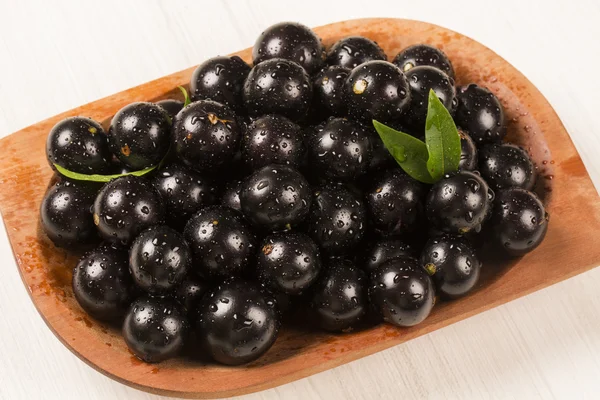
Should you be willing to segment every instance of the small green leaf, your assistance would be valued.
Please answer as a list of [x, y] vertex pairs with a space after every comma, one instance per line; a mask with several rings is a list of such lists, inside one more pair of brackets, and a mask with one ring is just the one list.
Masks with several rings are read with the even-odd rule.
[[452, 117], [433, 90], [430, 90], [429, 94], [428, 111], [426, 119], [425, 136], [429, 157], [427, 161], [427, 168], [431, 177], [436, 181], [440, 179], [446, 174], [456, 172], [460, 163], [461, 149], [460, 137]]
[[427, 161], [429, 157], [427, 146], [420, 140], [408, 134], [393, 129], [373, 119], [373, 125], [381, 138], [385, 146], [400, 166], [408, 175], [417, 180], [426, 183], [434, 183], [435, 181], [431, 176], [427, 168]]
[[142, 176], [152, 171], [158, 167], [157, 165], [142, 170], [121, 174], [106, 175], [94, 174], [88, 175], [75, 172], [66, 169], [57, 164], [54, 164], [55, 167], [60, 174], [68, 178], [75, 180], [87, 181], [98, 182], [108, 182], [116, 178], [123, 176], [131, 175], [138, 176]]
[[178, 86], [178, 87], [183, 94], [184, 98], [184, 107], [185, 107], [191, 103], [191, 100], [187, 91], [183, 86]]

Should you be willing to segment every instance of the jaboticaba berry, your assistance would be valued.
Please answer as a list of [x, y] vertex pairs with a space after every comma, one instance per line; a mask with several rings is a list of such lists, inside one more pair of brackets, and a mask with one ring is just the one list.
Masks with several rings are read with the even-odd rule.
[[499, 142], [506, 136], [506, 124], [504, 110], [498, 98], [491, 92], [487, 89], [474, 84], [458, 88], [457, 93], [458, 104], [454, 119], [457, 126], [465, 130], [477, 144]]
[[275, 230], [291, 229], [303, 221], [309, 211], [311, 203], [311, 193], [309, 185], [305, 178], [296, 170], [288, 166], [271, 164], [256, 171], [244, 182], [240, 195], [241, 208], [244, 214], [258, 229]]
[[244, 86], [244, 104], [249, 115], [255, 117], [267, 114], [279, 114], [296, 121], [306, 116], [312, 99], [312, 81], [306, 71], [298, 64], [292, 61], [273, 57], [254, 66], [246, 79]]
[[287, 22], [283, 22], [271, 26], [261, 33], [257, 39], [252, 52], [253, 60], [255, 65], [270, 59], [276, 58], [285, 59], [296, 62], [310, 74], [315, 73], [323, 65], [324, 51], [320, 38], [309, 28], [299, 23]]
[[190, 104], [177, 115], [173, 127], [173, 150], [178, 159], [188, 167], [199, 172], [216, 170], [229, 163], [234, 157], [239, 148], [240, 141], [242, 136], [235, 115], [231, 109], [224, 105], [213, 101], [201, 100]]
[[439, 231], [457, 234], [465, 234], [469, 232], [479, 232], [483, 224], [490, 214], [494, 197], [494, 193], [480, 175], [467, 171], [461, 171], [452, 175], [448, 175], [433, 185], [427, 196], [426, 203], [426, 213], [431, 224]]
[[353, 69], [346, 81], [345, 89], [348, 105], [348, 113], [352, 118], [369, 123], [373, 119], [383, 122], [388, 122], [400, 119], [410, 103], [410, 88], [405, 74], [396, 66], [386, 61], [369, 61]]

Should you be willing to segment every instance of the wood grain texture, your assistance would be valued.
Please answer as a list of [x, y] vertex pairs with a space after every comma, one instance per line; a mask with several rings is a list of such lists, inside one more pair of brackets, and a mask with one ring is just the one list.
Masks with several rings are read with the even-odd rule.
[[[38, 231], [37, 210], [46, 185], [30, 182], [47, 182], [51, 175], [43, 154], [45, 136], [54, 123], [69, 115], [85, 115], [105, 122], [121, 107], [129, 102], [167, 97], [177, 85], [187, 83], [192, 70], [186, 70], [71, 111], [25, 129], [1, 141], [1, 161], [0, 206], [19, 267], [36, 305], [48, 324], [69, 348], [100, 370], [125, 383], [154, 392], [195, 397], [228, 395], [258, 390], [302, 377], [395, 345], [584, 271], [600, 261], [600, 251], [589, 244], [600, 225], [600, 214], [597, 195], [581, 161], [559, 119], [540, 93], [517, 71], [491, 51], [463, 36], [428, 24], [398, 20], [363, 20], [330, 25], [316, 30], [329, 43], [349, 34], [360, 34], [376, 39], [389, 54], [394, 54], [402, 48], [417, 42], [426, 42], [442, 47], [454, 62], [459, 80], [466, 82], [474, 81], [493, 88], [506, 106], [514, 136], [531, 149], [535, 160], [546, 168], [542, 175], [553, 176], [549, 208], [552, 215], [548, 237], [541, 248], [507, 268], [491, 273], [477, 292], [468, 298], [452, 303], [441, 304], [424, 324], [414, 328], [402, 330], [384, 326], [351, 335], [335, 336], [286, 331], [265, 358], [249, 366], [232, 370], [224, 367], [206, 366], [180, 360], [161, 364], [158, 368], [139, 363], [128, 353], [117, 332], [87, 319], [75, 304], [70, 292], [70, 267], [76, 260], [55, 249]], [[239, 53], [246, 60], [250, 54], [247, 50]], [[590, 210], [585, 216], [579, 213], [581, 209]]]

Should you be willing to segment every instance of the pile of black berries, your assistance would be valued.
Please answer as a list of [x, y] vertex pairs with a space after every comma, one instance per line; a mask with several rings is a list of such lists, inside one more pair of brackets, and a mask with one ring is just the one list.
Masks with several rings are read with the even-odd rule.
[[[73, 117], [56, 124], [47, 138], [48, 162], [76, 173], [109, 175], [157, 167], [143, 176], [123, 175], [101, 185], [61, 176], [46, 194], [41, 207], [42, 228], [57, 247], [88, 250], [73, 269], [73, 292], [82, 309], [98, 320], [121, 322], [124, 338], [131, 351], [146, 362], [158, 362], [176, 355], [191, 344], [220, 363], [235, 365], [253, 361], [269, 350], [276, 339], [285, 316], [334, 333], [366, 328], [380, 320], [405, 328], [420, 323], [429, 315], [437, 298], [453, 300], [477, 288], [481, 269], [480, 246], [483, 241], [513, 256], [521, 256], [541, 244], [548, 226], [548, 216], [540, 199], [532, 192], [536, 169], [526, 150], [502, 141], [506, 135], [506, 118], [501, 104], [492, 92], [475, 84], [455, 87], [453, 64], [441, 50], [422, 44], [406, 48], [390, 62], [379, 45], [366, 37], [346, 37], [326, 50], [314, 31], [298, 23], [278, 23], [261, 34], [253, 48], [253, 67], [237, 56], [212, 58], [195, 69], [190, 85], [192, 102], [186, 106], [175, 100], [133, 103], [118, 111], [107, 129], [89, 118]], [[428, 95], [432, 88], [460, 127], [462, 154], [459, 170], [430, 186], [414, 180], [395, 163], [370, 123], [373, 119], [423, 136]]]

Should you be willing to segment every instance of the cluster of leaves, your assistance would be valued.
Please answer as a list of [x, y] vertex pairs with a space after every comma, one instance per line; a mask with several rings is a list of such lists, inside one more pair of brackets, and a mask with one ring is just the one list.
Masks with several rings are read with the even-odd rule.
[[441, 102], [433, 90], [429, 92], [428, 110], [425, 129], [425, 142], [406, 133], [395, 130], [373, 119], [373, 124], [385, 146], [403, 170], [410, 176], [419, 181], [426, 183], [434, 183], [442, 178], [446, 174], [457, 171], [460, 162], [461, 150], [460, 136], [451, 115]]

